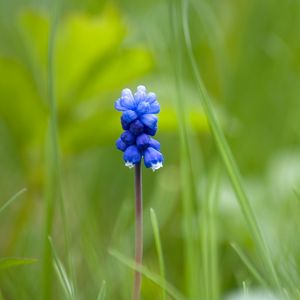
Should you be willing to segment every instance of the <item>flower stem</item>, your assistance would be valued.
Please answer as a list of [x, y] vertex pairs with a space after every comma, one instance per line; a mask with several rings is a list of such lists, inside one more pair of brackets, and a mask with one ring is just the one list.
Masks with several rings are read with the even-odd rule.
[[[137, 266], [142, 265], [143, 247], [143, 214], [142, 191], [142, 180], [141, 165], [139, 162], [135, 167], [135, 199], [136, 213], [135, 236], [135, 262]], [[136, 270], [135, 273], [134, 282], [133, 295], [132, 300], [140, 300], [140, 295], [142, 278], [142, 274]]]

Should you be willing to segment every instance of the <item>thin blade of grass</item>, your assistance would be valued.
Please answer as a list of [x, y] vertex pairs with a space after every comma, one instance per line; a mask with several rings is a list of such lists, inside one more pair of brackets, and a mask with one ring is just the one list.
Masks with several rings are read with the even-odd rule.
[[110, 248], [109, 253], [109, 254], [118, 260], [125, 265], [133, 270], [136, 270], [140, 272], [146, 277], [153, 282], [162, 288], [165, 288], [166, 291], [173, 299], [178, 300], [185, 300], [187, 299], [183, 297], [179, 291], [166, 281], [156, 274], [152, 272], [146, 267], [142, 265], [136, 265], [135, 261], [125, 256], [116, 250]]
[[12, 203], [17, 199], [20, 197], [18, 196], [20, 196], [28, 190], [25, 188], [22, 189], [14, 195], [6, 202], [0, 207], [0, 214]]
[[103, 281], [98, 295], [97, 300], [105, 300], [106, 298], [106, 282], [104, 279]]
[[37, 259], [27, 258], [14, 258], [8, 257], [10, 258], [4, 258], [0, 259], [0, 270], [1, 270], [17, 266], [24, 265], [32, 264], [37, 262]]
[[200, 221], [201, 227], [200, 229], [202, 241], [202, 249], [203, 271], [204, 299], [208, 299], [213, 300], [219, 299], [218, 272], [217, 266], [218, 264], [216, 229], [215, 223], [216, 221], [216, 216], [217, 197], [219, 184], [219, 180], [220, 170], [215, 168], [212, 175], [210, 179], [208, 190], [207, 197], [204, 198], [202, 212], [200, 213], [201, 217], [202, 217]]
[[[165, 267], [163, 254], [160, 236], [159, 229], [159, 227], [157, 219], [156, 214], [153, 208], [150, 208], [150, 217], [153, 230], [154, 237], [159, 264], [160, 271], [160, 275], [163, 280], [164, 283], [165, 281]], [[165, 286], [163, 286], [162, 289], [162, 299], [165, 300], [166, 300], [166, 293]]]
[[51, 28], [48, 43], [48, 54], [47, 87], [49, 107], [49, 114], [47, 138], [45, 150], [46, 154], [46, 169], [45, 200], [46, 198], [45, 215], [44, 242], [43, 273], [42, 279], [43, 281], [42, 298], [46, 300], [52, 300], [52, 294], [53, 270], [52, 264], [51, 245], [49, 244], [48, 237], [52, 235], [52, 231], [55, 209], [55, 204], [59, 193], [58, 189], [59, 185], [59, 165], [57, 139], [57, 117], [55, 93], [54, 64], [54, 56], [55, 40], [58, 23], [57, 1], [54, 0], [51, 9]]
[[270, 274], [272, 283], [275, 287], [281, 290], [281, 285], [275, 268], [272, 261], [270, 251], [266, 243], [261, 230], [259, 226], [247, 195], [245, 191], [239, 169], [233, 156], [224, 134], [218, 122], [214, 112], [212, 104], [202, 80], [193, 51], [189, 28], [188, 17], [188, 1], [182, 1], [182, 21], [185, 43], [189, 58], [197, 85], [199, 96], [202, 105], [208, 120], [214, 139], [228, 174], [243, 214], [245, 218], [254, 239], [255, 240], [261, 255], [268, 275]]
[[68, 277], [65, 269], [63, 265], [58, 256], [56, 251], [52, 240], [50, 236], [49, 238], [49, 242], [52, 250], [53, 257], [53, 261], [54, 267], [56, 271], [60, 282], [62, 287], [63, 288], [66, 295], [70, 300], [74, 300], [75, 298], [74, 288], [72, 283]]
[[243, 252], [237, 244], [231, 243], [231, 247], [233, 248], [245, 265], [249, 270], [257, 281], [265, 287], [268, 288], [269, 286], [267, 282], [265, 281], [261, 275], [253, 265], [253, 264], [249, 259]]
[[169, 1], [170, 17], [171, 24], [172, 42], [177, 50], [172, 53], [175, 78], [175, 85], [177, 90], [176, 105], [176, 111], [178, 120], [179, 130], [180, 154], [180, 172], [181, 178], [182, 206], [183, 214], [182, 223], [184, 243], [184, 274], [185, 285], [188, 293], [188, 297], [195, 299], [200, 297], [200, 292], [198, 279], [199, 269], [197, 258], [200, 250], [194, 237], [193, 234], [195, 226], [194, 221], [194, 207], [195, 192], [193, 188], [193, 182], [192, 161], [189, 144], [189, 134], [188, 125], [185, 108], [182, 101], [183, 95], [181, 78], [182, 70], [182, 43], [180, 39], [180, 31], [176, 25], [180, 19], [180, 14], [173, 1]]
[[[48, 300], [52, 299], [51, 293], [52, 289], [52, 268], [51, 249], [47, 238], [52, 235], [52, 230], [55, 211], [55, 205], [58, 201], [62, 220], [66, 255], [67, 259], [67, 265], [73, 282], [75, 283], [75, 277], [72, 263], [69, 251], [69, 235], [64, 204], [64, 199], [62, 189], [62, 181], [59, 150], [58, 135], [57, 99], [55, 85], [55, 59], [54, 55], [55, 49], [56, 35], [59, 21], [61, 4], [58, 0], [54, 0], [51, 4], [52, 21], [48, 45], [48, 92], [49, 110], [50, 112], [49, 117], [48, 132], [46, 150], [47, 167], [46, 186], [46, 204], [45, 213], [46, 217], [44, 237], [43, 285], [43, 295], [44, 299]], [[76, 285], [74, 284], [73, 288], [75, 289]], [[74, 297], [77, 295], [74, 292]]]

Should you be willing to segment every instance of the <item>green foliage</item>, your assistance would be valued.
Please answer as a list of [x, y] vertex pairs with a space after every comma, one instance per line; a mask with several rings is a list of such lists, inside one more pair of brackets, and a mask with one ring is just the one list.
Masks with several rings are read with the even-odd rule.
[[271, 0], [221, 1], [158, 1], [143, 2], [135, 0], [121, 1], [80, 1], [0, 0], [0, 192], [1, 196], [0, 219], [0, 299], [130, 299], [134, 269], [134, 234], [133, 173], [125, 168], [114, 143], [119, 133], [119, 119], [112, 106], [123, 88], [144, 84], [158, 95], [162, 110], [159, 119], [159, 138], [166, 161], [163, 169], [155, 173], [143, 171], [144, 209], [144, 265], [139, 269], [143, 274], [142, 299], [194, 299], [205, 300], [230, 299], [252, 299], [256, 290], [275, 295], [279, 299], [300, 299], [300, 240], [296, 234], [299, 227], [299, 183], [300, 179], [299, 118], [300, 41], [298, 31], [300, 24], [300, 6], [297, 0], [275, 2]]

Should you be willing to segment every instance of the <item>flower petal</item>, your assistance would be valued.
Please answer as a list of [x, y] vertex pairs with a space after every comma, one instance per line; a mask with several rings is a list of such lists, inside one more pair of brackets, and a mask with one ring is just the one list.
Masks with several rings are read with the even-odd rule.
[[150, 128], [146, 126], [144, 126], [144, 133], [149, 134], [147, 135], [154, 136], [156, 133], [158, 128], [157, 125], [153, 128]]
[[151, 92], [147, 94], [146, 101], [151, 104], [157, 100], [156, 94], [152, 92]]
[[147, 92], [145, 86], [141, 85], [137, 87], [137, 91], [134, 95], [134, 97], [136, 101], [137, 104], [141, 103], [139, 102], [145, 101], [147, 96]]
[[141, 161], [142, 154], [141, 156], [141, 154], [136, 146], [132, 145], [127, 148], [124, 153], [123, 158], [125, 162], [125, 165], [129, 167], [129, 168], [133, 167], [133, 166]]
[[121, 94], [123, 98], [124, 97], [128, 97], [133, 99], [134, 98], [132, 93], [130, 89], [128, 88], [124, 88], [126, 89], [123, 89]]
[[142, 122], [138, 120], [136, 120], [130, 124], [129, 129], [134, 135], [138, 135], [142, 133], [143, 133], [144, 129], [144, 126]]
[[150, 105], [149, 103], [145, 101], [143, 101], [139, 102], [139, 103], [136, 110], [137, 114], [141, 115], [144, 114], [149, 113]]
[[160, 143], [156, 140], [152, 138], [150, 138], [149, 145], [151, 147], [158, 151], [160, 151]]
[[139, 150], [144, 150], [149, 146], [150, 138], [147, 134], [143, 134], [139, 135], [136, 139], [136, 144]]
[[117, 149], [118, 149], [124, 152], [128, 146], [120, 139], [122, 138], [120, 138], [116, 141], [116, 145]]
[[124, 107], [130, 110], [134, 110], [136, 107], [136, 102], [134, 98], [129, 96], [122, 96], [120, 99], [120, 104]]
[[130, 110], [125, 110], [127, 111], [124, 111], [121, 117], [121, 123], [124, 130], [128, 130], [129, 128], [130, 123], [135, 120], [138, 116], [137, 115], [134, 111]]
[[128, 109], [124, 107], [123, 107], [120, 102], [121, 99], [117, 99], [119, 100], [115, 101], [114, 105], [115, 109], [119, 111], [124, 111]]
[[135, 111], [131, 110], [127, 110], [123, 112], [122, 116], [124, 120], [124, 121], [129, 123], [133, 121], [138, 117]]
[[148, 113], [152, 114], [156, 114], [160, 112], [160, 106], [158, 102], [157, 101], [153, 101], [155, 102], [151, 103], [149, 108]]
[[137, 91], [145, 92], [146, 94], [147, 91], [145, 86], [144, 85], [140, 85], [137, 87]]
[[162, 167], [163, 165], [163, 155], [158, 151], [151, 147], [148, 147], [144, 152], [144, 163], [147, 168], [152, 168], [153, 172], [154, 171]]
[[143, 115], [139, 117], [141, 118], [139, 118], [144, 125], [152, 129], [154, 129], [157, 125], [158, 117], [153, 114], [145, 114]]
[[134, 134], [127, 130], [128, 131], [123, 132], [120, 137], [123, 142], [127, 145], [132, 145], [134, 144], [136, 139]]

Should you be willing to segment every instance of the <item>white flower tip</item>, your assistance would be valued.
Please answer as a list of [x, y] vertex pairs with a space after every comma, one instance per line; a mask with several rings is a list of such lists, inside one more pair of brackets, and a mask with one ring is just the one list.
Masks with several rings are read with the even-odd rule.
[[146, 91], [146, 87], [144, 85], [140, 85], [137, 87], [137, 91], [147, 92]]
[[128, 161], [126, 161], [125, 164], [126, 167], [133, 168], [134, 166], [134, 164]]
[[153, 171], [153, 172], [157, 170], [162, 167], [163, 167], [163, 166], [162, 162], [158, 162], [154, 164], [153, 163], [151, 167]]
[[125, 96], [126, 98], [126, 96], [131, 98], [132, 97], [132, 93], [130, 89], [128, 88], [124, 88], [126, 89], [123, 89], [121, 94], [123, 98]]

